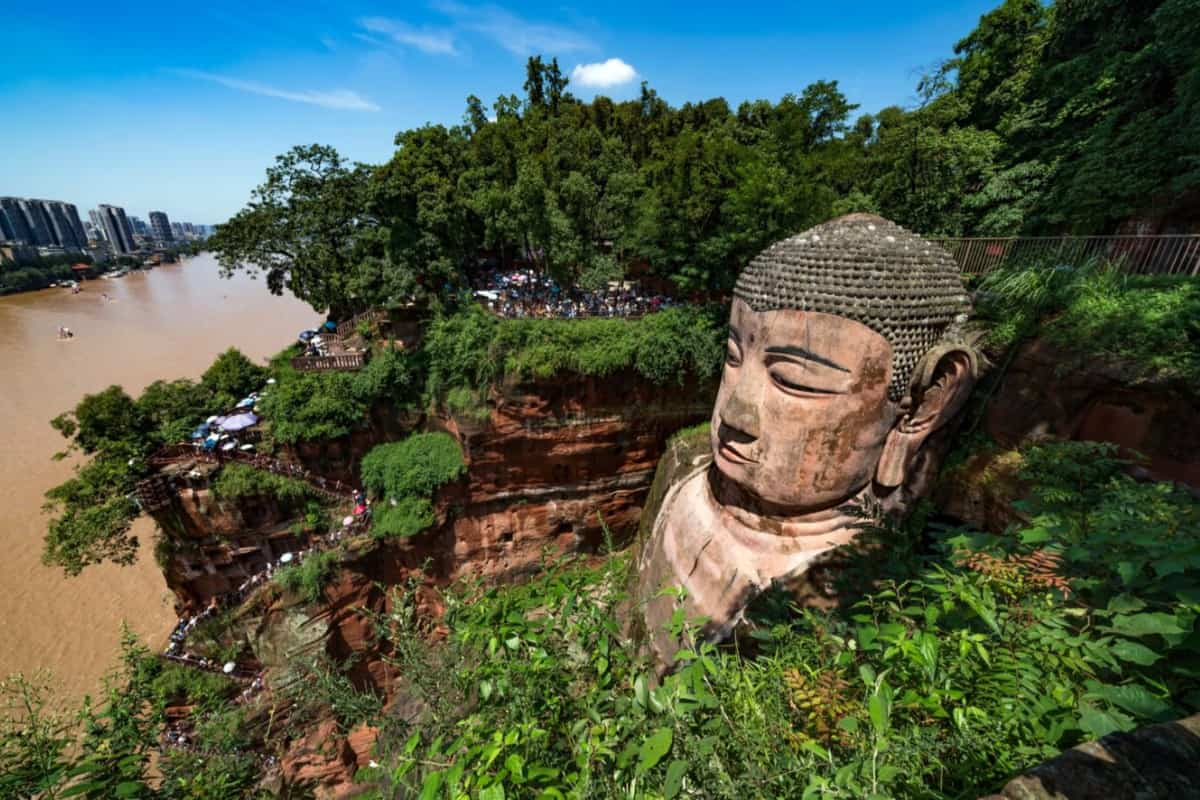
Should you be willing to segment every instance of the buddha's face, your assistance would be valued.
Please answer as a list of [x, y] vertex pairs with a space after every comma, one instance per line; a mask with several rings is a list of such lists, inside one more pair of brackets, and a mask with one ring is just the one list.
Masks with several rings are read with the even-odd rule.
[[882, 336], [858, 322], [829, 314], [791, 310], [756, 312], [738, 298], [732, 305], [726, 360], [712, 419], [712, 443], [716, 466], [722, 474], [764, 501], [800, 512], [830, 507], [851, 497], [872, 480], [886, 437], [896, 419], [897, 407], [887, 398], [892, 356], [891, 346]]

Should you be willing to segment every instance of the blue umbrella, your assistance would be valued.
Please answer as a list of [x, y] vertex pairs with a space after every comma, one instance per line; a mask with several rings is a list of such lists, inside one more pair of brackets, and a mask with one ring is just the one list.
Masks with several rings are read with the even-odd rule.
[[190, 439], [200, 439], [205, 438], [208, 434], [210, 430], [209, 424], [205, 423], [200, 425], [192, 431]]
[[237, 403], [236, 408], [240, 409], [243, 408], [247, 408], [253, 406], [255, 402], [255, 398], [251, 397], [248, 397], [243, 399]]
[[252, 426], [258, 422], [258, 418], [252, 411], [230, 416], [225, 418], [218, 423], [221, 430], [227, 432], [236, 432]]

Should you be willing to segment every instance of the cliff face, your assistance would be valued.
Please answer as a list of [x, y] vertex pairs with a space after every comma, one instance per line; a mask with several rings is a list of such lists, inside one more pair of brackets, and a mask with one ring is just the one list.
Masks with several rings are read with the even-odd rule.
[[469, 468], [466, 481], [445, 494], [450, 509], [450, 579], [466, 574], [506, 579], [536, 570], [547, 547], [553, 553], [593, 551], [603, 543], [606, 529], [619, 545], [636, 530], [641, 509], [668, 437], [677, 430], [709, 418], [715, 386], [658, 387], [628, 372], [604, 378], [569, 377], [563, 380], [505, 386], [493, 391], [488, 416], [483, 422], [444, 416], [439, 424], [461, 440]]
[[1030, 438], [1044, 437], [1111, 442], [1128, 454], [1138, 451], [1149, 459], [1144, 466], [1151, 478], [1173, 480], [1200, 487], [1200, 399], [1195, 388], [1139, 380], [1125, 365], [1092, 358], [1085, 359], [1039, 339], [1023, 344], [1008, 369], [988, 411], [987, 428], [993, 438], [1008, 448]]
[[[608, 531], [621, 544], [634, 529], [666, 440], [674, 431], [709, 417], [714, 386], [658, 387], [629, 372], [602, 378], [573, 377], [497, 387], [492, 391], [485, 419], [445, 416], [429, 422], [455, 435], [462, 445], [468, 469], [466, 478], [441, 493], [441, 518], [449, 520], [412, 543], [422, 551], [419, 561], [432, 560], [431, 574], [448, 581], [466, 574], [505, 580], [536, 570], [544, 555], [597, 550]], [[243, 498], [235, 502], [217, 502], [208, 485], [214, 467], [186, 464], [172, 476], [169, 503], [152, 512], [170, 543], [166, 570], [169, 586], [186, 604], [199, 605], [234, 587], [284, 552], [305, 546], [305, 536], [297, 536], [287, 525], [290, 512], [268, 498]], [[289, 447], [283, 457], [331, 479], [356, 484], [361, 457], [378, 443], [403, 437], [417, 422], [376, 409], [367, 428], [344, 438]]]

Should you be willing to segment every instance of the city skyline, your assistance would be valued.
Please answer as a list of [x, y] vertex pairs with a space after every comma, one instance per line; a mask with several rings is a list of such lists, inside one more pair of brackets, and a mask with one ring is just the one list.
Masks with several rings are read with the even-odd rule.
[[167, 214], [161, 211], [150, 211], [151, 226], [147, 225], [134, 215], [129, 215], [123, 207], [112, 204], [99, 204], [96, 208], [87, 210], [88, 223], [83, 222], [76, 205], [65, 201], [0, 195], [0, 244], [21, 244], [42, 249], [86, 252], [92, 242], [103, 241], [109, 244], [116, 255], [127, 255], [142, 249], [135, 236], [163, 245], [205, 234], [210, 225], [187, 222], [171, 222]]
[[159, 6], [136, 0], [98, 16], [81, 4], [50, 8], [27, 4], [5, 11], [6, 47], [0, 58], [0, 102], [21, 112], [21, 125], [0, 129], [0, 185], [13, 194], [32, 197], [70, 197], [84, 209], [107, 203], [138, 209], [166, 209], [172, 217], [220, 223], [244, 206], [275, 156], [298, 144], [329, 143], [350, 160], [381, 164], [391, 156], [396, 132], [429, 122], [454, 125], [462, 119], [467, 94], [477, 94], [488, 108], [498, 95], [521, 94], [527, 56], [556, 57], [571, 80], [570, 90], [586, 100], [601, 92], [621, 101], [635, 96], [643, 79], [673, 106], [723, 95], [733, 106], [746, 99], [777, 99], [818, 80], [836, 80], [850, 101], [871, 114], [888, 105], [913, 106], [918, 76], [952, 51], [994, 0], [946, 0], [900, 3], [867, 0], [851, 9], [821, 5], [770, 3], [753, 11], [718, 3], [609, 4], [598, 10], [543, 3], [467, 3], [445, 0], [403, 5], [353, 0], [333, 10], [312, 0], [251, 6], [218, 0], [181, 15], [163, 15]]

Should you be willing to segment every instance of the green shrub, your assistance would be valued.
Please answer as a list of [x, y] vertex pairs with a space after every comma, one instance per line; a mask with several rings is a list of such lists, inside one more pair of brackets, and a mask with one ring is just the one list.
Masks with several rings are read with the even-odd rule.
[[219, 355], [201, 377], [201, 385], [209, 391], [216, 402], [218, 412], [232, 408], [240, 399], [262, 387], [267, 377], [267, 370], [253, 363], [243, 354], [235, 348], [230, 348]]
[[462, 475], [465, 469], [462, 453], [455, 439], [443, 432], [413, 434], [402, 441], [376, 446], [364, 457], [361, 468], [363, 486], [380, 501], [373, 506], [372, 534], [378, 537], [405, 537], [413, 535], [432, 525], [435, 520], [432, 501], [438, 489]]
[[225, 676], [172, 663], [164, 663], [161, 671], [152, 681], [151, 690], [159, 707], [164, 708], [169, 705], [185, 703], [197, 706], [198, 713], [206, 713], [220, 709], [234, 692], [236, 684]]
[[724, 311], [691, 307], [673, 308], [637, 319], [499, 319], [474, 304], [456, 314], [433, 321], [424, 344], [430, 365], [426, 396], [435, 401], [443, 401], [451, 391], [460, 387], [477, 391], [506, 375], [521, 379], [546, 379], [562, 372], [601, 377], [629, 368], [657, 385], [682, 384], [690, 378], [705, 380], [714, 377], [720, 367], [725, 337]]
[[301, 480], [280, 475], [245, 464], [229, 463], [223, 466], [212, 484], [212, 491], [215, 497], [222, 500], [235, 500], [241, 498], [272, 498], [287, 506], [297, 506], [312, 498], [311, 490], [307, 483]]
[[269, 424], [272, 437], [279, 442], [288, 443], [338, 438], [366, 426], [371, 408], [383, 401], [400, 408], [415, 403], [420, 393], [420, 357], [388, 348], [377, 351], [362, 369], [355, 372], [328, 371], [324, 372], [297, 372], [287, 363], [295, 352], [289, 348], [272, 360], [272, 373], [277, 381], [258, 405], [262, 415]]
[[1189, 276], [1124, 274], [1116, 265], [1093, 259], [1073, 267], [1041, 262], [1026, 263], [1000, 269], [984, 277], [980, 283], [979, 314], [993, 325], [988, 341], [1005, 348], [1032, 334], [1042, 333], [1052, 342], [1083, 355], [1122, 359], [1142, 378], [1177, 379], [1194, 384], [1200, 381], [1200, 284]]
[[[1032, 522], [1004, 538], [938, 526], [864, 532], [863, 562], [853, 553], [848, 579], [862, 582], [857, 570], [875, 570], [871, 592], [844, 610], [789, 612], [787, 597], [767, 594], [748, 613], [750, 635], [733, 647], [702, 645], [679, 652], [679, 669], [654, 689], [649, 667], [624, 648], [617, 616], [627, 575], [624, 555], [595, 566], [561, 565], [525, 585], [486, 589], [458, 585], [446, 597], [448, 637], [442, 646], [428, 642], [409, 592], [396, 589], [388, 613], [376, 616], [376, 633], [392, 644], [394, 666], [429, 712], [415, 723], [390, 722], [379, 736], [376, 759], [384, 765], [361, 774], [385, 797], [487, 795], [611, 797], [962, 798], [993, 792], [1013, 775], [1085, 739], [1200, 709], [1196, 616], [1200, 611], [1200, 503], [1166, 484], [1135, 484], [1103, 445], [1068, 444], [1036, 447], [1025, 452], [1025, 477], [1038, 487], [1025, 505]], [[888, 559], [870, 558], [876, 541], [886, 543]], [[692, 623], [678, 614], [670, 628], [683, 633]]]
[[429, 498], [443, 485], [459, 477], [464, 472], [464, 464], [460, 447], [455, 439], [446, 433], [432, 432], [414, 434], [401, 441], [376, 446], [362, 459], [361, 472], [363, 484], [369, 492], [381, 498], [414, 496]]
[[316, 603], [322, 599], [324, 586], [337, 574], [341, 556], [337, 549], [309, 553], [302, 562], [281, 568], [274, 575], [274, 581], [285, 591], [297, 595], [309, 603]]
[[378, 539], [391, 537], [402, 538], [412, 536], [432, 526], [436, 521], [433, 506], [428, 499], [421, 497], [406, 497], [397, 500], [393, 506], [390, 501], [377, 504], [372, 513], [371, 534]]

